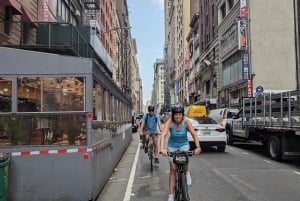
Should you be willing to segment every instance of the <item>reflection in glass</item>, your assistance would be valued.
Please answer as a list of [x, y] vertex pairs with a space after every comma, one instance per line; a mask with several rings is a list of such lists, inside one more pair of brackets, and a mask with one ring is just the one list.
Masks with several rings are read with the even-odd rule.
[[44, 78], [34, 77], [20, 77], [17, 79], [18, 85], [18, 112], [43, 112], [66, 111], [85, 111], [85, 101], [83, 97], [85, 96], [85, 78], [81, 77], [48, 77]]
[[59, 115], [39, 115], [37, 114], [32, 116], [28, 115], [20, 116], [22, 115], [2, 116], [0, 114], [0, 147], [9, 146], [32, 145], [87, 145], [86, 136], [87, 135], [86, 128], [86, 114]]

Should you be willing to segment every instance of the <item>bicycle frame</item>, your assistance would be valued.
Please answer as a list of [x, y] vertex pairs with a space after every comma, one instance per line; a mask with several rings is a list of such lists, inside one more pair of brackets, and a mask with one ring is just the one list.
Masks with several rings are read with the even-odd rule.
[[177, 166], [175, 183], [174, 192], [175, 193], [174, 196], [176, 201], [188, 201], [190, 200], [188, 192], [188, 188], [186, 179], [185, 166], [186, 165], [187, 165], [188, 158], [186, 158], [186, 162], [185, 164], [183, 160], [182, 162], [178, 161], [181, 159], [175, 160], [174, 161], [174, 157], [177, 157], [177, 154], [181, 153], [185, 153], [186, 155], [185, 157], [191, 156], [195, 153], [192, 151], [176, 151], [174, 152], [168, 152], [168, 155], [172, 157], [173, 157], [173, 161], [176, 165]]
[[148, 150], [148, 155], [150, 162], [150, 169], [152, 173], [153, 171], [153, 164], [154, 154], [154, 150], [153, 137], [155, 137], [156, 133], [150, 133], [149, 135]]
[[153, 141], [152, 136], [150, 136], [148, 146], [148, 154], [150, 162], [150, 169], [152, 173], [153, 171], [153, 157], [154, 159], [153, 152], [154, 152]]

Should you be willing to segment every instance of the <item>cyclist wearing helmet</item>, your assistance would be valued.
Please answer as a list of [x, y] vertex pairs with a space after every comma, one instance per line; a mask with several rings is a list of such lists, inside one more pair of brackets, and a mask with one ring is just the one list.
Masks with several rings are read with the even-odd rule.
[[[160, 124], [160, 119], [159, 115], [154, 112], [154, 106], [150, 105], [148, 107], [148, 113], [144, 114], [142, 119], [142, 123], [140, 129], [140, 136], [145, 135], [145, 142], [146, 140], [145, 147], [145, 153], [147, 153], [150, 134], [152, 134], [153, 143], [154, 147], [154, 153], [155, 157], [154, 161], [155, 163], [159, 163], [158, 154], [158, 148], [157, 143], [158, 145], [157, 139], [157, 135], [162, 129], [161, 122]], [[159, 130], [157, 128], [158, 126]]]
[[[160, 151], [162, 155], [167, 156], [167, 152], [173, 152], [179, 150], [189, 151], [189, 143], [187, 135], [187, 131], [190, 132], [194, 140], [196, 147], [195, 151], [194, 149], [195, 154], [200, 154], [201, 150], [198, 137], [190, 121], [184, 118], [184, 109], [182, 105], [179, 104], [172, 106], [172, 116], [165, 122], [164, 129], [161, 135], [160, 144], [161, 151]], [[176, 172], [176, 166], [173, 162], [172, 158], [169, 157], [170, 168], [169, 179], [169, 196], [168, 201], [174, 201], [174, 191]], [[186, 173], [187, 184], [191, 186], [191, 178], [190, 174], [188, 170], [188, 166], [185, 167]], [[167, 150], [165, 148], [166, 137], [170, 131], [170, 133], [168, 141]]]

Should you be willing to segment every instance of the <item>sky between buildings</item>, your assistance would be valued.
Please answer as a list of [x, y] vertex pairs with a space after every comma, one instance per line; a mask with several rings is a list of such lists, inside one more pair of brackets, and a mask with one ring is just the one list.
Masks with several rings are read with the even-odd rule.
[[151, 93], [153, 82], [154, 77], [154, 73], [153, 66], [157, 58], [163, 58], [164, 40], [164, 0], [127, 0], [127, 2], [131, 28], [131, 33], [133, 38], [136, 38], [137, 46], [137, 59], [139, 64], [140, 74], [142, 80], [143, 88], [143, 98], [144, 104], [151, 99]]

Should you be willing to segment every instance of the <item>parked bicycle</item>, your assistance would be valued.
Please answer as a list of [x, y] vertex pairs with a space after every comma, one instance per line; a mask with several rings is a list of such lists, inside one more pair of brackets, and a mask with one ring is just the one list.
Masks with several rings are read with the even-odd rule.
[[188, 192], [188, 187], [186, 179], [186, 173], [184, 168], [188, 163], [188, 157], [194, 155], [194, 151], [184, 151], [180, 150], [178, 151], [172, 152], [168, 152], [168, 156], [173, 157], [173, 162], [176, 164], [177, 168], [176, 173], [176, 177], [174, 189], [174, 195], [175, 201], [188, 201], [190, 200]]

